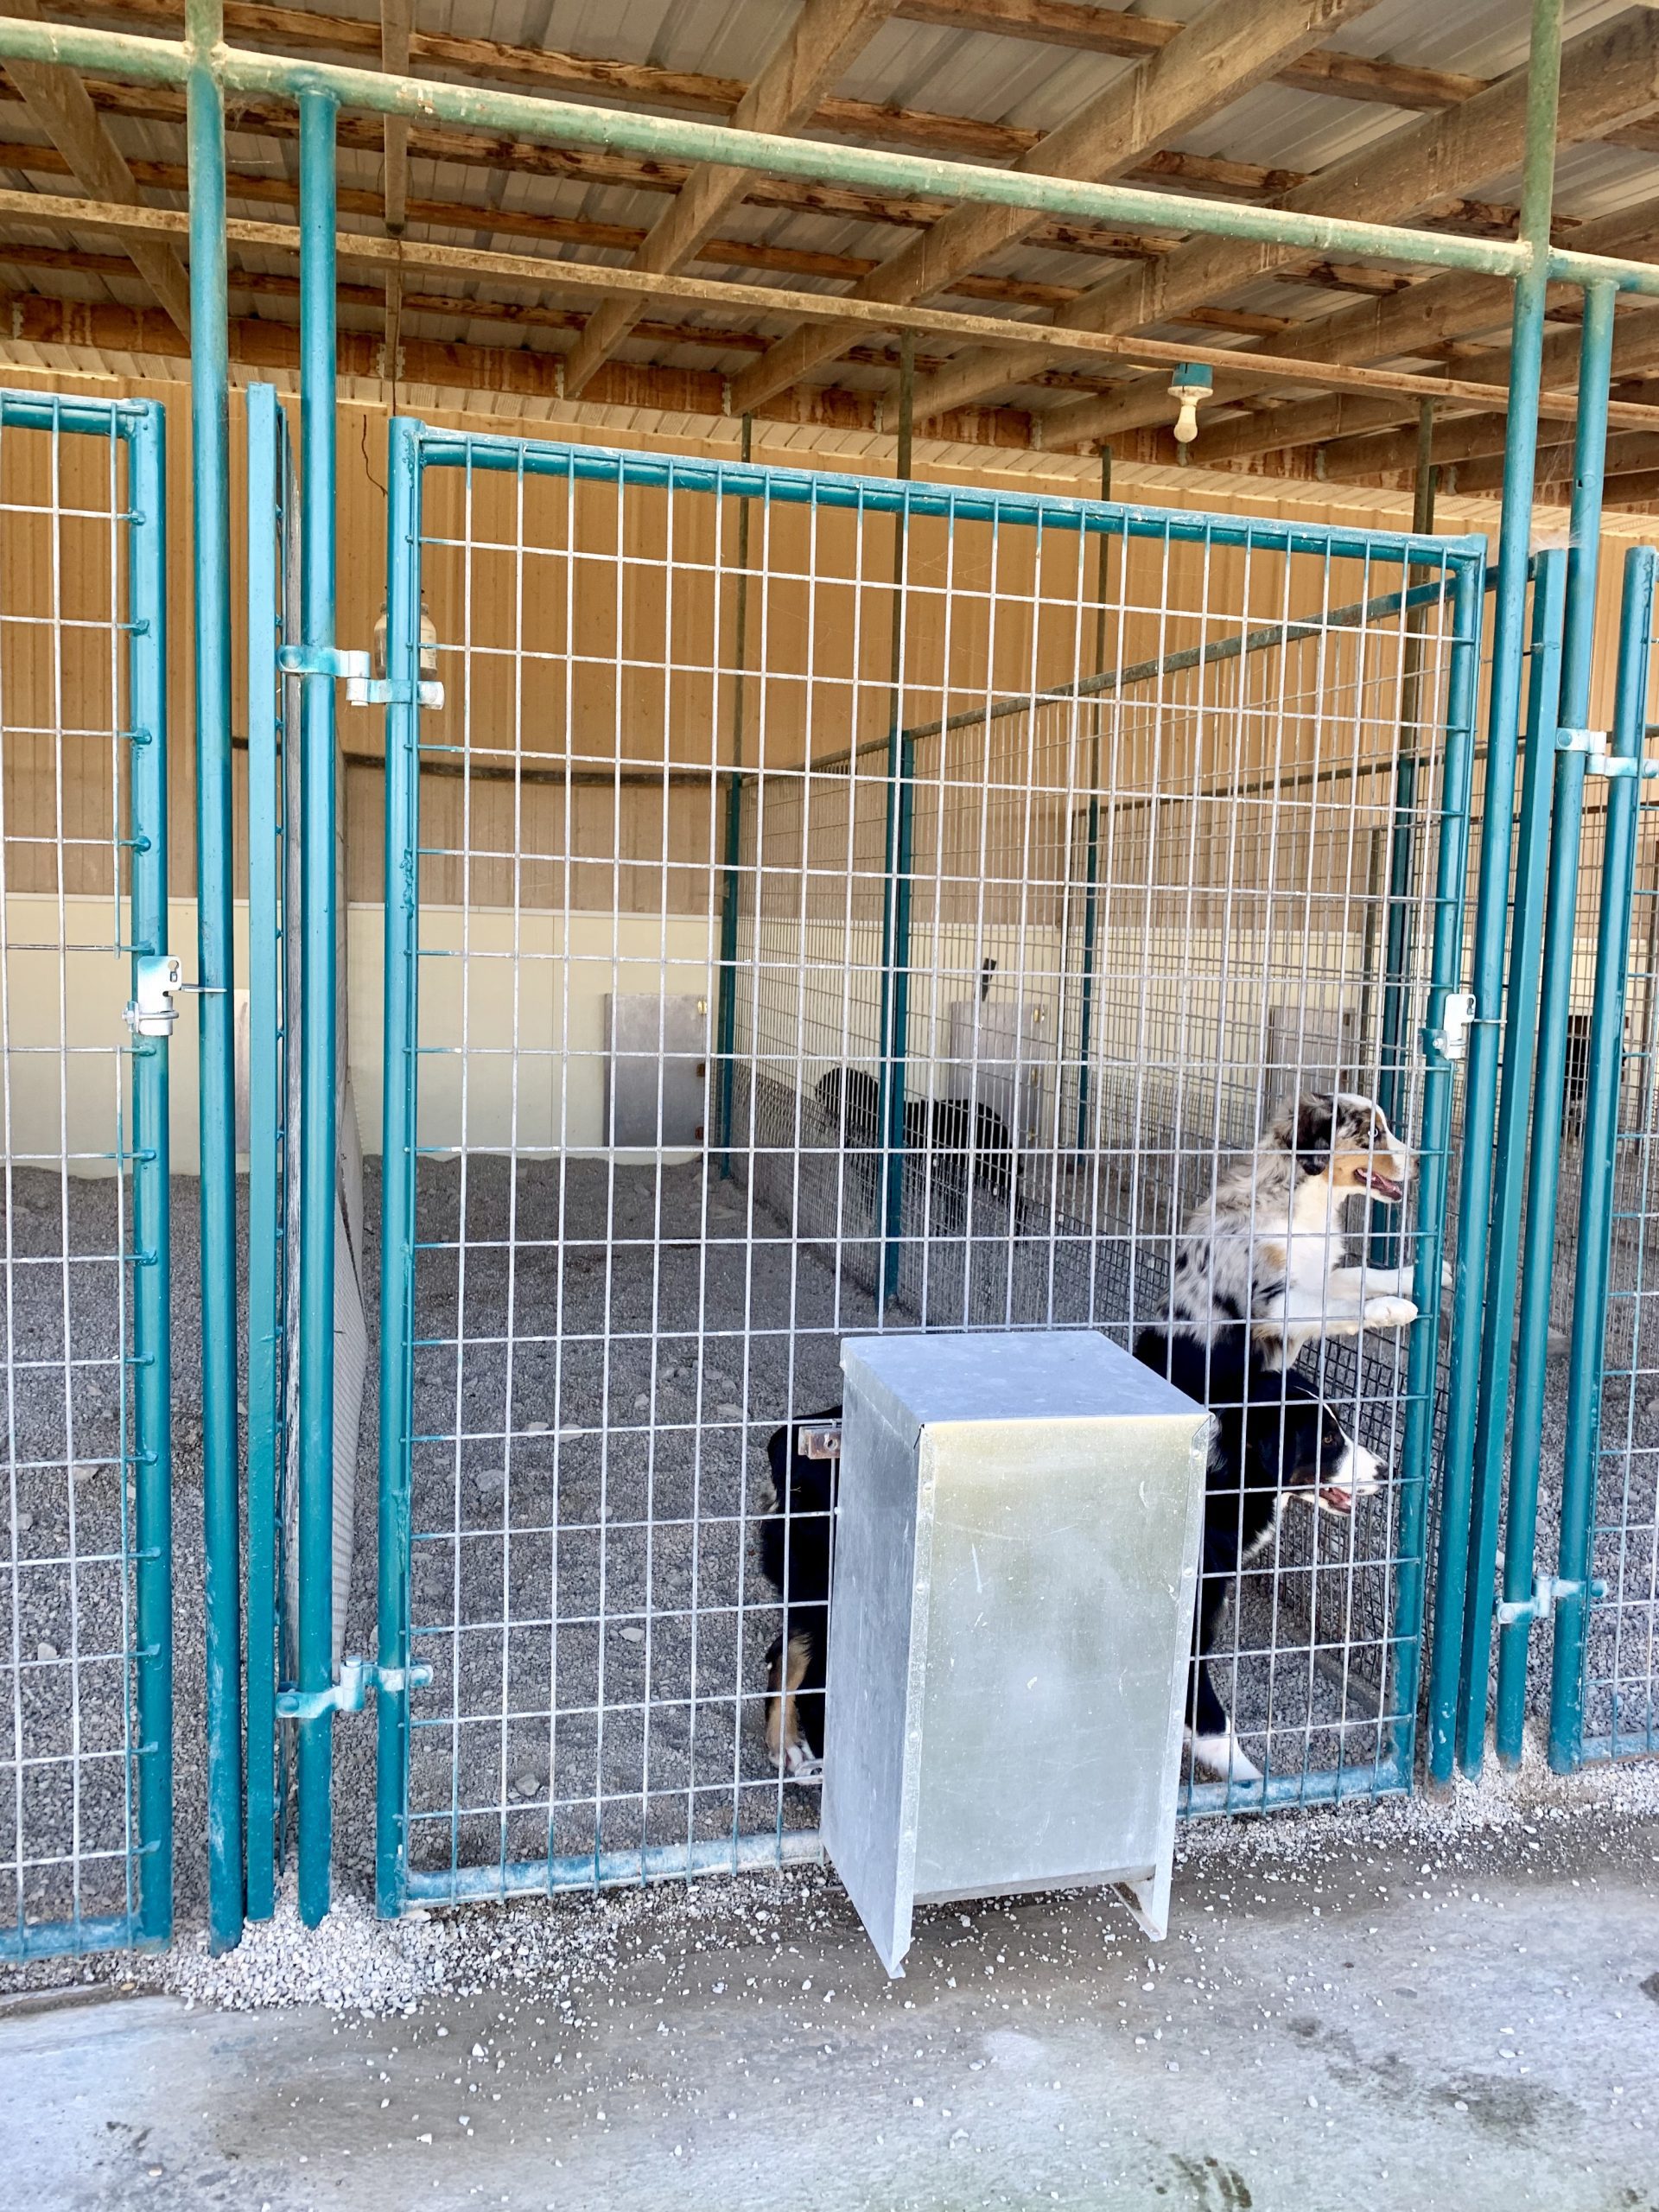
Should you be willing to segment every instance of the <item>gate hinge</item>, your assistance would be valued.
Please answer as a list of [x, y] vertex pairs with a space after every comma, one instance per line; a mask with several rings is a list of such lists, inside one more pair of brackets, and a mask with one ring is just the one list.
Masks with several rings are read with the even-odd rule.
[[432, 1668], [421, 1663], [404, 1669], [383, 1668], [361, 1657], [347, 1656], [342, 1662], [338, 1680], [324, 1689], [314, 1691], [285, 1688], [279, 1691], [275, 1703], [278, 1718], [300, 1720], [315, 1719], [330, 1711], [361, 1712], [370, 1690], [396, 1694], [431, 1684]]
[[1426, 1046], [1448, 1063], [1462, 1060], [1466, 1055], [1468, 1030], [1477, 1020], [1478, 999], [1473, 992], [1447, 992], [1441, 1003], [1440, 1026], [1425, 1033]]
[[124, 1019], [135, 1036], [169, 1038], [178, 1017], [172, 996], [183, 988], [181, 959], [173, 955], [140, 955], [134, 960], [135, 996], [124, 1009]]
[[1556, 750], [1564, 753], [1580, 753], [1591, 755], [1592, 760], [1605, 755], [1609, 733], [1605, 729], [1559, 727], [1556, 733]]
[[407, 682], [373, 677], [371, 655], [365, 652], [328, 647], [283, 646], [277, 651], [277, 665], [285, 674], [346, 680], [348, 702], [354, 705], [416, 704], [435, 710], [444, 705], [444, 690], [442, 682], [425, 678], [410, 686]]
[[[1500, 1602], [1496, 1610], [1498, 1625], [1508, 1626], [1524, 1622], [1547, 1623], [1552, 1618], [1555, 1606], [1580, 1599], [1585, 1594], [1586, 1586], [1581, 1581], [1539, 1573], [1535, 1575], [1532, 1596], [1525, 1599]], [[1605, 1582], [1593, 1580], [1588, 1586], [1588, 1592], [1592, 1600], [1605, 1597]]]

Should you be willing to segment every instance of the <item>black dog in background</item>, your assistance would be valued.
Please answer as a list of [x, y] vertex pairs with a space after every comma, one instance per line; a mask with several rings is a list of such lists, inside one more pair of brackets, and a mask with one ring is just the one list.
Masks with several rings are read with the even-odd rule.
[[[1018, 1214], [1019, 1171], [1007, 1126], [995, 1109], [985, 1103], [957, 1099], [906, 1100], [903, 1117], [905, 1153], [926, 1157], [931, 1184], [943, 1200], [941, 1227], [959, 1227], [965, 1215], [968, 1190], [974, 1183]], [[860, 1178], [873, 1202], [883, 1142], [878, 1078], [862, 1070], [832, 1069], [821, 1077], [815, 1090], [817, 1102], [842, 1147], [858, 1165]]]
[[[763, 1570], [784, 1601], [785, 1621], [768, 1653], [767, 1746], [772, 1759], [786, 1774], [804, 1777], [818, 1770], [823, 1757], [833, 1517], [837, 1500], [840, 1405], [799, 1419], [773, 1433], [766, 1446], [775, 1503], [760, 1527], [760, 1548]], [[826, 1456], [812, 1456], [808, 1444]], [[827, 1455], [832, 1439], [836, 1456]]]
[[1145, 1329], [1135, 1340], [1134, 1355], [1198, 1404], [1209, 1406], [1214, 1420], [1207, 1466], [1199, 1589], [1187, 1705], [1187, 1733], [1194, 1767], [1221, 1778], [1245, 1782], [1261, 1779], [1260, 1770], [1239, 1745], [1229, 1714], [1216, 1692], [1208, 1665], [1223, 1610], [1244, 1565], [1268, 1538], [1287, 1503], [1296, 1499], [1328, 1513], [1351, 1515], [1357, 1501], [1378, 1489], [1379, 1468], [1373, 1455], [1351, 1438], [1332, 1410], [1298, 1374], [1269, 1364], [1236, 1328], [1220, 1332], [1210, 1344], [1180, 1330]]

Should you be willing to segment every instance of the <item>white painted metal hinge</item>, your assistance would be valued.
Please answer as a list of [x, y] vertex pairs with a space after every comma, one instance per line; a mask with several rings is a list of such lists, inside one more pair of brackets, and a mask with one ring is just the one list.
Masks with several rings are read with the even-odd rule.
[[431, 1683], [432, 1667], [423, 1664], [401, 1669], [382, 1668], [360, 1657], [348, 1656], [342, 1661], [339, 1678], [324, 1689], [308, 1692], [291, 1688], [279, 1690], [275, 1705], [279, 1718], [301, 1720], [315, 1719], [332, 1711], [353, 1713], [363, 1711], [369, 1690], [396, 1694]]
[[348, 702], [353, 705], [416, 704], [435, 710], [444, 706], [444, 690], [442, 682], [423, 678], [412, 686], [403, 681], [373, 677], [372, 656], [365, 652], [328, 647], [283, 646], [277, 652], [277, 664], [283, 672], [304, 677], [321, 677], [346, 681]]
[[1426, 1039], [1430, 1047], [1447, 1062], [1461, 1061], [1467, 1054], [1467, 1032], [1478, 1019], [1478, 1000], [1472, 992], [1448, 992], [1444, 998], [1440, 1011], [1440, 1027], [1429, 1032]]
[[173, 995], [183, 988], [181, 961], [176, 955], [146, 955], [135, 960], [135, 996], [124, 1009], [124, 1020], [136, 1036], [169, 1038], [178, 1018]]
[[[1533, 1592], [1527, 1599], [1500, 1602], [1497, 1608], [1497, 1620], [1501, 1627], [1524, 1622], [1548, 1623], [1557, 1605], [1583, 1598], [1586, 1586], [1582, 1581], [1538, 1573], [1535, 1576]], [[1605, 1596], [1605, 1583], [1597, 1580], [1588, 1584], [1588, 1593], [1593, 1600]]]

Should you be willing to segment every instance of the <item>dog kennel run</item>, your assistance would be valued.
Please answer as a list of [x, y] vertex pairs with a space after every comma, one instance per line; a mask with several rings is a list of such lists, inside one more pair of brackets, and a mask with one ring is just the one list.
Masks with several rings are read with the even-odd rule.
[[[1185, 1212], [1299, 1086], [1382, 1095], [1421, 1149], [1403, 1242], [1425, 1317], [1408, 1338], [1368, 1337], [1325, 1385], [1390, 1471], [1384, 1491], [1321, 1541], [1296, 1512], [1239, 1581], [1224, 1693], [1264, 1782], [1188, 1780], [1190, 1812], [1408, 1787], [1415, 1719], [1452, 1063], [1421, 1043], [1459, 976], [1484, 547], [456, 435], [398, 422], [393, 435], [388, 806], [390, 1006], [382, 1440], [408, 1505], [382, 1515], [381, 1590], [407, 1590], [407, 1614], [379, 1622], [404, 1757], [381, 1767], [381, 1864], [403, 1878], [384, 1905], [778, 1861], [815, 1849], [816, 1787], [779, 1774], [764, 1744], [767, 1647], [784, 1623], [752, 1553], [772, 1430], [839, 1398], [838, 1342], [853, 1330], [1077, 1325], [1128, 1335], [1164, 1316], [1171, 1249]], [[435, 633], [441, 709], [416, 705], [423, 618]]]

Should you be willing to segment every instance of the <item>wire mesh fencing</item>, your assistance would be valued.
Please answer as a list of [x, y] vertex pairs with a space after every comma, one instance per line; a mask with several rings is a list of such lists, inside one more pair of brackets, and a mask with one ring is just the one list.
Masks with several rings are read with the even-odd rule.
[[[3, 1144], [5, 1517], [0, 1548], [0, 1955], [14, 1958], [164, 1938], [170, 1926], [170, 1628], [165, 995], [153, 966], [166, 944], [161, 416], [149, 404], [100, 404], [5, 393], [0, 399], [0, 1136]], [[134, 1033], [122, 1020], [133, 998], [161, 1016], [159, 1033]]]
[[[417, 1163], [407, 1214], [387, 1219], [386, 1265], [408, 1268], [408, 1657], [433, 1677], [409, 1692], [406, 1766], [391, 1808], [414, 1897], [453, 1897], [771, 1861], [814, 1849], [817, 1784], [767, 1745], [776, 1675], [807, 1600], [762, 1571], [760, 1532], [776, 1510], [769, 1440], [839, 1402], [841, 1338], [874, 1330], [1091, 1326], [1125, 1342], [1167, 1318], [1173, 1262], [1185, 1218], [1298, 1093], [1339, 1089], [1377, 1098], [1408, 1138], [1425, 1127], [1424, 1029], [1459, 959], [1481, 553], [1474, 547], [415, 431], [421, 505], [392, 595], [429, 611], [445, 705], [404, 722], [412, 798], [387, 856], [418, 866], [408, 962], [387, 977], [414, 1008], [404, 1098]], [[1341, 1519], [1289, 1503], [1233, 1573], [1213, 1669], [1256, 1779], [1189, 1778], [1191, 1811], [1400, 1788], [1410, 1774], [1447, 1123], [1386, 1229], [1397, 1268], [1435, 1255], [1414, 1362], [1401, 1332], [1326, 1339], [1312, 1384], [1385, 1467], [1378, 1495]]]

